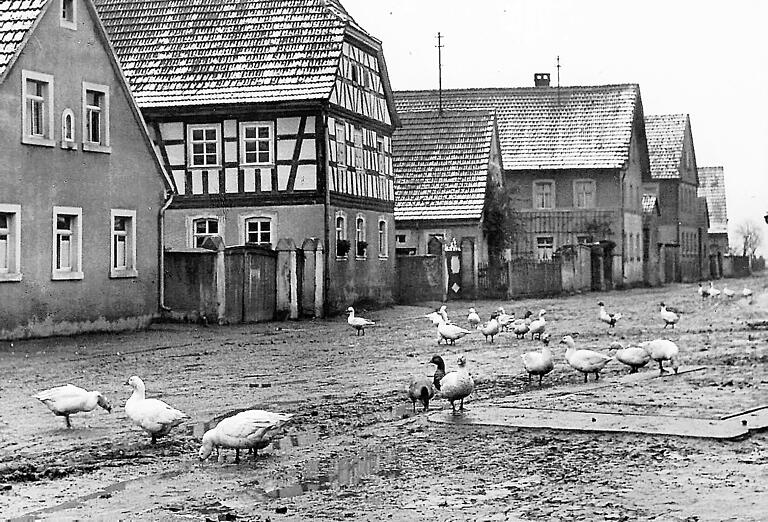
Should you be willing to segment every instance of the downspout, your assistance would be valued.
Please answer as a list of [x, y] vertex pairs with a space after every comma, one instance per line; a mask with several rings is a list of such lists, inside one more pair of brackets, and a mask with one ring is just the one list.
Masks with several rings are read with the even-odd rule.
[[[331, 218], [330, 209], [331, 205], [330, 198], [330, 182], [329, 184], [330, 170], [329, 162], [330, 152], [328, 149], [330, 147], [328, 123], [328, 114], [329, 110], [326, 105], [326, 110], [321, 112], [322, 116], [321, 120], [323, 127], [323, 143], [319, 149], [323, 151], [324, 187], [324, 239], [325, 243], [324, 256], [324, 262], [323, 317], [328, 317], [329, 290], [331, 282], [330, 276], [331, 266], [330, 260], [332, 247], [330, 237]], [[336, 246], [334, 243], [333, 250], [335, 256]]]
[[620, 217], [622, 246], [622, 258], [621, 267], [622, 285], [624, 285], [625, 275], [625, 260], [627, 259], [626, 242], [625, 234], [626, 236], [625, 223], [625, 179], [629, 166], [622, 170], [620, 187], [621, 193], [621, 213]]
[[159, 215], [160, 252], [159, 253], [159, 305], [161, 313], [172, 310], [165, 305], [165, 300], [164, 281], [165, 283], [164, 270], [165, 263], [164, 256], [165, 249], [164, 232], [164, 216], [165, 212], [173, 202], [174, 196], [173, 191], [170, 191], [166, 201], [160, 210]]

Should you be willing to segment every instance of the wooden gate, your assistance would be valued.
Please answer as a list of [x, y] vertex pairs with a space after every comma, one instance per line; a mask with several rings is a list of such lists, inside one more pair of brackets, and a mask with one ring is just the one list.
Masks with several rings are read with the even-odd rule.
[[275, 316], [276, 304], [276, 253], [268, 248], [252, 246], [238, 246], [226, 248], [225, 270], [226, 284], [226, 307], [228, 319], [232, 322], [252, 322], [273, 320]]

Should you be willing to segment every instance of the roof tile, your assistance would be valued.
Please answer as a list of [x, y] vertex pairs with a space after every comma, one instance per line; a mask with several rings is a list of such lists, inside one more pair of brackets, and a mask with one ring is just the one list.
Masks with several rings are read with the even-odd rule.
[[0, 1], [0, 47], [0, 78], [4, 73], [24, 38], [45, 6], [47, 0], [25, 0], [23, 1]]
[[685, 133], [688, 117], [684, 114], [672, 114], [670, 115], [649, 115], [645, 117], [646, 136], [648, 147], [651, 170], [651, 178], [656, 179], [680, 179], [679, 167], [683, 151]]
[[715, 167], [698, 167], [699, 187], [697, 193], [698, 197], [705, 197], [708, 209], [709, 221], [709, 233], [728, 233], [728, 225], [724, 171], [722, 166]]

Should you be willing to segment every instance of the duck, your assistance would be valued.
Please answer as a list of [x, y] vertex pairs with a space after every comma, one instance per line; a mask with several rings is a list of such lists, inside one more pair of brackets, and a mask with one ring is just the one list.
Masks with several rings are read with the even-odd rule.
[[598, 306], [600, 307], [599, 312], [599, 319], [609, 325], [609, 327], [613, 328], [618, 320], [622, 318], [622, 314], [618, 313], [610, 314], [606, 312], [604, 303], [599, 301]]
[[437, 340], [439, 345], [443, 339], [448, 344], [455, 345], [455, 341], [472, 332], [457, 325], [446, 323], [445, 321], [441, 321], [437, 327], [438, 332], [441, 337]]
[[709, 284], [709, 288], [707, 292], [710, 297], [715, 298], [719, 297], [720, 293], [721, 293], [720, 290], [715, 287], [714, 286], [712, 281], [710, 281]]
[[357, 333], [356, 334], [357, 336], [361, 335], [365, 335], [365, 327], [375, 325], [375, 322], [366, 319], [361, 317], [356, 317], [355, 314], [354, 308], [350, 306], [347, 310], [347, 312], [349, 315], [347, 321], [349, 325], [356, 329]]
[[723, 295], [725, 295], [729, 300], [734, 298], [736, 292], [728, 287], [729, 286], [725, 285], [722, 291]]
[[446, 305], [442, 305], [438, 310], [438, 314], [442, 317], [443, 321], [448, 324], [452, 324], [452, 323], [449, 319]]
[[615, 351], [614, 357], [620, 362], [630, 367], [630, 374], [637, 373], [638, 369], [647, 365], [650, 360], [650, 355], [646, 350], [641, 347], [635, 346], [624, 347], [621, 343], [615, 341], [610, 345], [610, 349]]
[[699, 295], [702, 299], [706, 299], [709, 295], [708, 291], [701, 285], [703, 284], [699, 282], [698, 285], [698, 289], [697, 291]]
[[490, 342], [493, 343], [495, 335], [499, 334], [501, 326], [498, 320], [498, 313], [493, 313], [487, 323], [477, 326], [476, 329], [483, 333], [487, 342], [490, 336]]
[[542, 377], [552, 371], [554, 367], [553, 357], [547, 342], [540, 351], [528, 352], [521, 355], [524, 367], [528, 374], [528, 384], [531, 384], [532, 376], [537, 374], [539, 378], [539, 386], [542, 382]]
[[48, 407], [56, 416], [64, 416], [66, 428], [72, 428], [70, 419], [70, 415], [80, 412], [90, 412], [99, 406], [111, 414], [112, 407], [110, 403], [100, 391], [89, 391], [71, 384], [64, 385], [52, 388], [42, 391], [33, 396]]
[[672, 311], [667, 309], [664, 302], [660, 302], [660, 314], [661, 318], [665, 321], [664, 329], [671, 325], [673, 329], [679, 320], [679, 315]]
[[133, 392], [130, 398], [126, 401], [125, 408], [126, 414], [131, 420], [135, 424], [151, 435], [151, 443], [155, 444], [157, 438], [165, 436], [175, 427], [191, 417], [186, 414], [170, 406], [159, 399], [146, 399], [145, 394], [145, 384], [139, 376], [131, 376], [125, 384], [133, 387]]
[[519, 318], [514, 320], [510, 325], [511, 329], [518, 339], [524, 338], [525, 334], [527, 334], [529, 330], [529, 326], [531, 322], [531, 316], [534, 314], [529, 310], [527, 310], [523, 318]]
[[501, 331], [506, 331], [509, 325], [514, 319], [514, 314], [506, 314], [503, 307], [499, 307], [497, 310], [498, 320], [497, 318]]
[[258, 450], [267, 447], [274, 437], [282, 433], [283, 427], [291, 420], [292, 415], [261, 410], [247, 410], [223, 419], [213, 428], [205, 432], [199, 452], [199, 460], [206, 460], [211, 454], [213, 449], [226, 448], [235, 449], [235, 462], [239, 463], [240, 449], [247, 449], [256, 455]]
[[572, 336], [566, 334], [559, 343], [567, 345], [565, 357], [569, 365], [578, 371], [584, 373], [584, 382], [587, 382], [589, 373], [595, 373], [595, 380], [599, 380], [599, 372], [614, 358], [595, 351], [586, 349], [576, 349], [574, 340]]
[[412, 401], [413, 413], [416, 413], [416, 402], [421, 400], [425, 413], [429, 408], [429, 401], [435, 396], [435, 387], [434, 382], [430, 381], [428, 377], [422, 376], [413, 376], [410, 382], [408, 392], [408, 398]]
[[470, 327], [475, 328], [481, 323], [481, 319], [479, 315], [474, 308], [469, 308], [469, 312], [467, 318], [468, 324], [469, 322]]
[[529, 330], [531, 334], [531, 338], [533, 341], [534, 336], [538, 336], [538, 339], [541, 339], [541, 335], [545, 332], [546, 322], [544, 316], [546, 313], [546, 311], [542, 309], [539, 313], [538, 319], [531, 322], [529, 326]]
[[[458, 369], [447, 373], [440, 379], [439, 386], [440, 394], [450, 402], [453, 414], [457, 414], [455, 402], [460, 401], [459, 411], [463, 410], [463, 400], [473, 392], [475, 386], [474, 381], [469, 373], [466, 369], [466, 359], [463, 354], [457, 357]], [[435, 355], [430, 362], [438, 366], [438, 370], [445, 371], [445, 365], [441, 356]]]
[[668, 373], [663, 367], [663, 361], [670, 361], [672, 367], [675, 373], [678, 373], [679, 364], [678, 363], [679, 348], [674, 342], [664, 339], [658, 339], [650, 341], [645, 341], [639, 345], [647, 351], [651, 359], [657, 361], [659, 365], [660, 374]]

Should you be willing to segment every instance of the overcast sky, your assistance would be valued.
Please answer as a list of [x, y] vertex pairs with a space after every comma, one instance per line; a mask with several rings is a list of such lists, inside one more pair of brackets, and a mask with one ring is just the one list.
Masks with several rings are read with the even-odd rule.
[[395, 90], [438, 88], [436, 34], [443, 33], [443, 88], [532, 86], [534, 72], [550, 72], [556, 84], [556, 57], [560, 55], [562, 85], [639, 83], [645, 114], [690, 113], [697, 162], [699, 166], [724, 166], [732, 244], [734, 227], [748, 218], [760, 224], [763, 235], [763, 252], [768, 251], [768, 227], [762, 217], [768, 210], [768, 2], [756, 0], [713, 1], [676, 0], [629, 2], [617, 0], [476, 0], [472, 2], [449, 0], [341, 0], [349, 12], [370, 34], [382, 40], [392, 85]]

